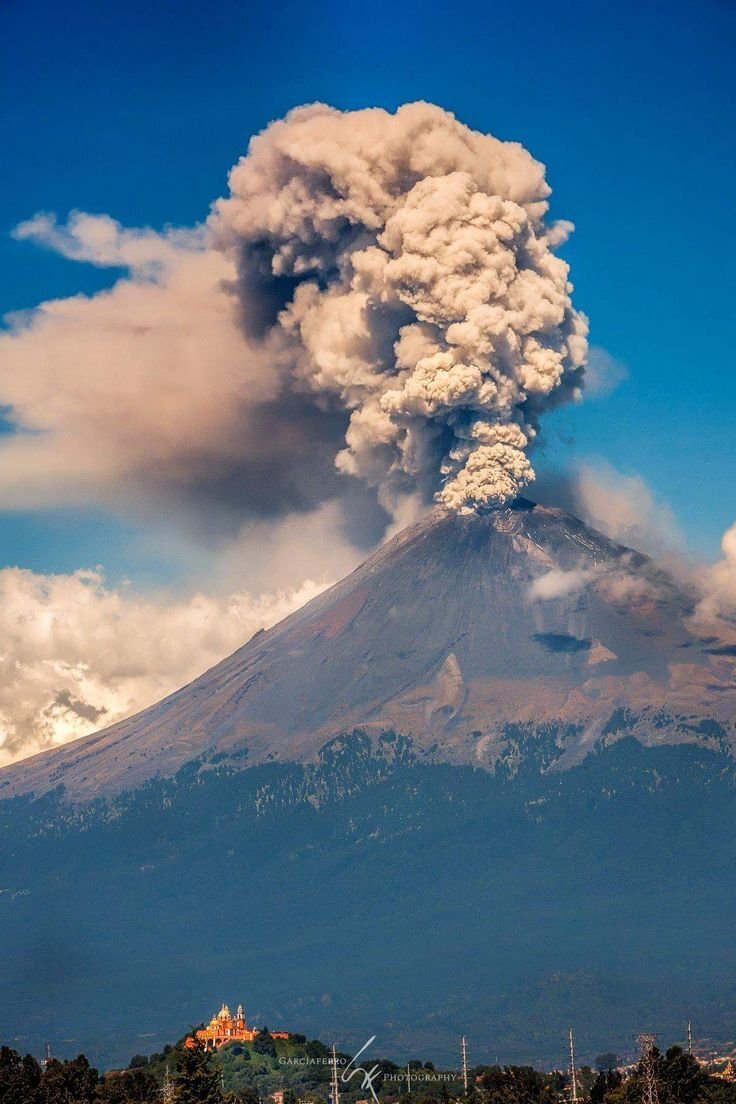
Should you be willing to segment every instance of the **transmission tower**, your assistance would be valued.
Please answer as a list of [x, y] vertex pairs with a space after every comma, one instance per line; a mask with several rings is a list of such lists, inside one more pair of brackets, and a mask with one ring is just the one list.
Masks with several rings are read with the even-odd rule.
[[406, 1088], [407, 1094], [411, 1094], [411, 1069], [409, 1064], [407, 1064], [406, 1071]]
[[692, 1047], [692, 1033], [691, 1022], [692, 1021], [688, 1020], [687, 1028], [688, 1052], [691, 1056], [693, 1052]]
[[332, 1073], [331, 1096], [331, 1104], [340, 1104], [339, 1087], [337, 1071], [337, 1065], [336, 1046], [333, 1042], [332, 1053]]
[[571, 1099], [573, 1104], [577, 1104], [578, 1100], [578, 1087], [577, 1072], [575, 1060], [573, 1028], [569, 1028], [570, 1067]]
[[468, 1075], [467, 1052], [467, 1041], [465, 1036], [462, 1036], [461, 1043], [462, 1069], [465, 1096], [468, 1092]]
[[175, 1100], [175, 1085], [170, 1075], [169, 1067], [167, 1064], [164, 1079], [163, 1086], [161, 1090], [161, 1095], [163, 1104], [174, 1104]]
[[636, 1041], [641, 1051], [640, 1068], [642, 1084], [642, 1104], [659, 1104], [654, 1054], [654, 1049], [656, 1042], [656, 1035], [649, 1033], [642, 1033], [637, 1036]]

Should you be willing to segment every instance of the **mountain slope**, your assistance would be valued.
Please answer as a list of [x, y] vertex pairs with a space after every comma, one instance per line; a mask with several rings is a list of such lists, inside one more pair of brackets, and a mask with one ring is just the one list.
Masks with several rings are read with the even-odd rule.
[[482, 517], [431, 515], [381, 548], [352, 575], [168, 699], [107, 731], [0, 772], [0, 946], [11, 948], [0, 971], [0, 1038], [40, 1053], [47, 1039], [59, 1055], [86, 1051], [102, 1067], [161, 1045], [225, 1001], [244, 1001], [251, 1019], [333, 1039], [356, 1050], [375, 1033], [379, 1050], [404, 1060], [418, 1052], [452, 1062], [461, 1032], [471, 1036], [474, 1061], [564, 1061], [566, 1027], [575, 1023], [581, 1058], [612, 1048], [625, 1053], [635, 1032], [646, 1027], [674, 1042], [688, 1016], [715, 1043], [734, 1039], [736, 869], [735, 648], [696, 630], [693, 598], [645, 557], [611, 542], [562, 512], [522, 503]]
[[169, 777], [196, 756], [243, 767], [274, 760], [310, 762], [329, 738], [358, 726], [377, 732], [387, 727], [412, 736], [416, 754], [425, 760], [465, 763], [491, 769], [519, 753], [519, 731], [533, 737], [551, 723], [562, 732], [545, 766], [565, 769], [599, 745], [632, 733], [645, 743], [697, 741], [711, 747], [732, 747], [736, 712], [735, 650], [697, 632], [692, 623], [693, 599], [644, 556], [616, 544], [562, 512], [521, 501], [507, 509], [465, 517], [436, 512], [387, 543], [351, 575], [267, 632], [261, 632], [233, 655], [172, 696], [112, 728], [0, 772], [0, 795], [47, 791], [62, 784], [70, 798], [83, 799], [116, 792], [155, 777]]
[[9, 949], [0, 972], [0, 1038], [40, 1054], [47, 1039], [57, 1055], [88, 1053], [101, 1067], [127, 1060], [131, 1053], [155, 1050], [224, 1001], [243, 1000], [250, 1020], [332, 1039], [355, 1052], [375, 1033], [377, 1049], [403, 1061], [418, 1053], [446, 1063], [456, 1060], [458, 1035], [469, 1034], [474, 1061], [564, 1062], [566, 1028], [574, 1023], [581, 1060], [611, 1048], [627, 1054], [636, 1030], [655, 1029], [667, 1043], [681, 1038], [687, 1018], [693, 1018], [697, 1037], [722, 1042], [734, 1039], [736, 864], [736, 781], [730, 757], [692, 745], [645, 748], [632, 739], [619, 740], [567, 771], [487, 771], [445, 764], [420, 765], [406, 745], [391, 756], [358, 734], [335, 739], [313, 765], [270, 763], [241, 772], [217, 765], [203, 772], [196, 765], [113, 799], [71, 810], [54, 799], [0, 801], [0, 945]]

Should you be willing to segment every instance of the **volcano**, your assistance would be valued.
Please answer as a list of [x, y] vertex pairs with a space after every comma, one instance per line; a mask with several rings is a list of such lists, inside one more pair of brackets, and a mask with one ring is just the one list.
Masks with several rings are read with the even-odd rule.
[[0, 977], [0, 1031], [30, 1047], [52, 1038], [56, 1050], [85, 1048], [101, 1066], [171, 1039], [225, 998], [248, 993], [250, 1017], [358, 1045], [376, 1033], [384, 1052], [450, 1058], [463, 1031], [477, 1040], [474, 1060], [558, 1061], [569, 1022], [580, 1023], [579, 1046], [590, 1054], [625, 1046], [636, 1028], [653, 1027], [676, 1039], [689, 1016], [715, 1041], [733, 1038], [736, 771], [736, 650], [732, 641], [701, 628], [693, 595], [647, 557], [611, 541], [562, 511], [520, 501], [505, 509], [469, 516], [435, 512], [389, 541], [351, 575], [167, 699], [110, 729], [0, 771], [0, 939], [13, 950]]
[[420, 761], [468, 764], [491, 770], [518, 753], [508, 726], [535, 732], [553, 725], [565, 732], [545, 769], [567, 769], [601, 746], [629, 733], [646, 745], [689, 742], [730, 748], [736, 739], [735, 649], [698, 629], [693, 617], [695, 600], [646, 557], [610, 541], [564, 512], [523, 502], [480, 516], [435, 512], [384, 545], [354, 573], [267, 632], [259, 632], [244, 647], [171, 697], [114, 727], [0, 773], [0, 793], [46, 792], [60, 785], [71, 800], [89, 799], [169, 776], [197, 757], [241, 767], [272, 761], [312, 762], [329, 739], [359, 727], [372, 734], [390, 728], [409, 737]]

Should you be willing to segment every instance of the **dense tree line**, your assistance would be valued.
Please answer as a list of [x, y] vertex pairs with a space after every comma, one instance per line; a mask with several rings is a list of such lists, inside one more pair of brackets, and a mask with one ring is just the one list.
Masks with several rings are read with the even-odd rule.
[[[154, 1076], [139, 1064], [139, 1056], [133, 1059], [129, 1068], [100, 1076], [83, 1054], [72, 1060], [60, 1061], [52, 1058], [43, 1068], [30, 1054], [23, 1057], [9, 1047], [1, 1047], [0, 1052], [0, 1104], [160, 1104], [166, 1100], [162, 1087]], [[225, 1093], [221, 1087], [220, 1074], [213, 1068], [210, 1057], [201, 1047], [181, 1049], [171, 1081], [170, 1097], [173, 1104], [258, 1104], [258, 1096], [247, 1090], [245, 1094]]]
[[[31, 1055], [22, 1056], [9, 1047], [0, 1047], [0, 1104], [250, 1104], [262, 1104], [263, 1097], [254, 1085], [235, 1092], [223, 1088], [222, 1070], [215, 1065], [214, 1057], [200, 1046], [166, 1048], [174, 1064], [167, 1092], [145, 1056], [135, 1055], [127, 1069], [100, 1076], [83, 1055], [64, 1061], [52, 1059], [42, 1067]], [[559, 1072], [541, 1073], [529, 1067], [507, 1066], [478, 1067], [472, 1073], [466, 1098], [459, 1081], [428, 1083], [416, 1079], [410, 1094], [389, 1077], [402, 1071], [390, 1060], [379, 1063], [386, 1078], [380, 1088], [381, 1100], [389, 1104], [450, 1104], [459, 1097], [469, 1104], [559, 1104], [570, 1099], [568, 1076]], [[736, 1104], [736, 1085], [710, 1075], [693, 1057], [674, 1046], [662, 1054], [655, 1049], [653, 1057], [659, 1104]], [[585, 1066], [579, 1072], [579, 1097], [588, 1104], [642, 1104], [642, 1068], [638, 1066], [625, 1073], [616, 1068], [616, 1055], [606, 1053], [596, 1061], [597, 1071]], [[312, 1101], [319, 1104], [325, 1100], [325, 1085], [318, 1091], [296, 1092], [290, 1086], [285, 1089], [284, 1104]], [[272, 1058], [273, 1039], [264, 1028], [253, 1050], [266, 1061]], [[414, 1074], [434, 1072], [433, 1063], [409, 1062]], [[366, 1096], [357, 1084], [343, 1087], [346, 1104], [356, 1095]], [[321, 1043], [315, 1041], [304, 1046], [315, 1055], [328, 1053]]]

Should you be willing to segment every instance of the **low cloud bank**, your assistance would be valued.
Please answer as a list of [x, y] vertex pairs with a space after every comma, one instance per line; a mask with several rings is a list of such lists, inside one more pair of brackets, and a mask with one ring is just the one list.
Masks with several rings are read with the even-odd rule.
[[219, 597], [198, 592], [186, 598], [148, 597], [108, 586], [101, 571], [80, 571], [67, 575], [42, 575], [16, 568], [0, 570], [0, 766], [87, 734], [134, 713], [181, 686], [243, 644], [258, 629], [268, 627], [319, 593], [325, 586], [308, 580], [297, 589], [261, 595], [239, 590]]

